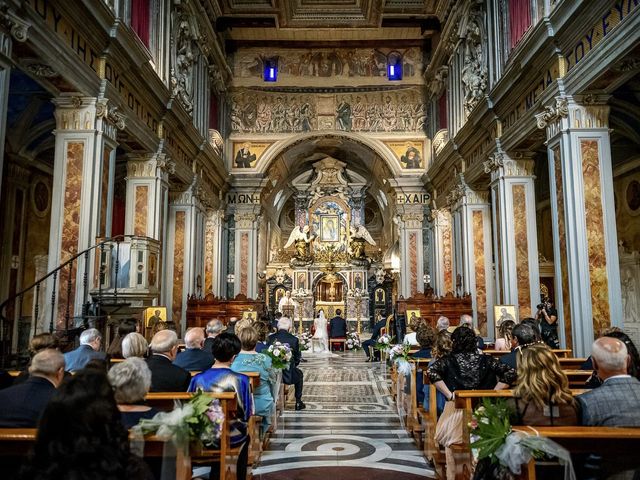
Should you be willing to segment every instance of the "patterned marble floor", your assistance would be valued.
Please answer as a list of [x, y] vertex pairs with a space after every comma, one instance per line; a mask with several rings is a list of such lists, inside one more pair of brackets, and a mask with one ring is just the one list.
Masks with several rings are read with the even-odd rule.
[[[363, 352], [346, 352], [330, 358], [307, 356], [308, 362], [300, 364], [305, 376], [303, 399], [307, 406], [306, 410], [298, 412], [288, 405], [267, 450], [263, 454], [260, 464], [253, 471], [254, 478], [260, 480], [283, 479], [348, 478], [343, 475], [348, 471], [352, 472], [347, 477], [353, 480], [360, 478], [390, 478], [392, 471], [394, 480], [417, 480], [421, 478], [435, 478], [435, 474], [402, 426], [391, 398], [387, 373], [379, 363], [366, 363]], [[372, 468], [373, 474], [361, 475], [352, 471], [361, 470], [362, 474]], [[319, 475], [326, 470], [327, 475]]]

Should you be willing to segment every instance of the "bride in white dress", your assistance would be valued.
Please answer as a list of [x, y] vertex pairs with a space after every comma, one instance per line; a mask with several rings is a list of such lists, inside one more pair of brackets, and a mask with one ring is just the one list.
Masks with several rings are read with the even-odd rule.
[[319, 312], [318, 316], [314, 321], [315, 331], [312, 338], [312, 352], [318, 352], [320, 353], [325, 352], [329, 352], [328, 341], [327, 320], [324, 315], [324, 311], [321, 309]]

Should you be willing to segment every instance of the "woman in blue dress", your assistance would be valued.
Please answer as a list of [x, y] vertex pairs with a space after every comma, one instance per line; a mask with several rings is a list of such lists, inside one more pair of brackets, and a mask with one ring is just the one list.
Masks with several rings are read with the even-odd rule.
[[258, 372], [260, 375], [260, 383], [253, 392], [254, 398], [255, 414], [263, 417], [262, 426], [264, 432], [269, 427], [275, 406], [274, 400], [272, 394], [272, 386], [275, 381], [275, 373], [272, 367], [272, 362], [271, 358], [264, 354], [256, 352], [255, 348], [258, 341], [259, 333], [252, 325], [241, 330], [239, 334], [242, 349], [233, 362], [230, 368], [235, 372]]
[[[243, 443], [237, 462], [237, 480], [244, 480], [246, 476], [249, 440], [247, 427], [249, 419], [253, 412], [253, 400], [249, 378], [245, 375], [233, 372], [230, 367], [236, 355], [240, 352], [241, 346], [240, 341], [236, 335], [227, 332], [219, 334], [214, 340], [212, 346], [215, 362], [212, 368], [193, 377], [187, 391], [194, 392], [198, 389], [206, 391], [219, 393], [226, 392], [235, 392], [236, 396], [238, 409], [235, 418], [230, 420], [231, 436], [231, 447], [235, 448]], [[219, 465], [213, 464], [210, 479], [217, 479], [219, 474]]]

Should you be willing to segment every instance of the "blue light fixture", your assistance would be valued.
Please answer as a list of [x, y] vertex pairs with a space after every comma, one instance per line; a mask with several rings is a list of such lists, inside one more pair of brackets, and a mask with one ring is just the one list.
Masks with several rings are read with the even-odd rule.
[[264, 61], [264, 66], [263, 77], [264, 81], [269, 82], [276, 82], [277, 80], [278, 67], [277, 64], [277, 59], [269, 59]]
[[394, 52], [389, 53], [387, 57], [387, 76], [388, 80], [393, 81], [397, 81], [402, 80], [402, 68], [403, 62], [402, 55], [398, 52]]

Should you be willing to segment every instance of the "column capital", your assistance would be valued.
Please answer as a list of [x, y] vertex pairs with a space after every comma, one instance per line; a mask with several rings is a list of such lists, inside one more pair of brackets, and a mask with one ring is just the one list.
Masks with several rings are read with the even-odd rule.
[[498, 151], [489, 155], [489, 159], [483, 163], [485, 173], [490, 174], [492, 182], [496, 181], [501, 178], [512, 177], [533, 177], [534, 167], [533, 153], [524, 151], [515, 151], [508, 154], [502, 151]]
[[237, 229], [252, 229], [259, 217], [257, 213], [253, 211], [242, 210], [234, 212], [234, 218]]
[[12, 183], [19, 185], [24, 187], [29, 185], [29, 179], [31, 175], [31, 171], [24, 167], [13, 162], [8, 162], [6, 165], [6, 170], [3, 176]]
[[125, 115], [119, 112], [117, 106], [113, 106], [111, 107], [108, 105], [109, 99], [105, 98], [97, 100], [96, 104], [96, 119], [102, 123], [98, 127], [105, 135], [114, 140], [116, 139], [118, 129], [119, 130], [124, 130], [126, 123], [126, 119]]
[[161, 153], [135, 153], [127, 155], [127, 179], [138, 178], [161, 178], [164, 182], [168, 181], [168, 175], [175, 173], [175, 164], [167, 154]]
[[28, 30], [31, 26], [30, 23], [20, 18], [15, 12], [5, 1], [0, 1], [0, 25], [5, 27], [16, 41], [23, 43], [28, 40]]
[[545, 106], [542, 112], [535, 115], [537, 125], [539, 129], [546, 129], [548, 139], [552, 138], [564, 130], [572, 128], [579, 129], [597, 128], [604, 129], [608, 129], [609, 112], [610, 108], [607, 103], [609, 95], [588, 94], [583, 95], [555, 97], [554, 104]]
[[215, 209], [217, 210], [212, 210], [208, 212], [208, 219], [212, 224], [214, 227], [218, 227], [222, 225], [224, 222], [225, 214], [224, 210], [220, 209]]
[[56, 120], [56, 131], [58, 132], [67, 130], [71, 131], [84, 130], [94, 130], [96, 121], [97, 99], [93, 97], [82, 96], [77, 93], [64, 93], [52, 100], [56, 107], [54, 113]]

